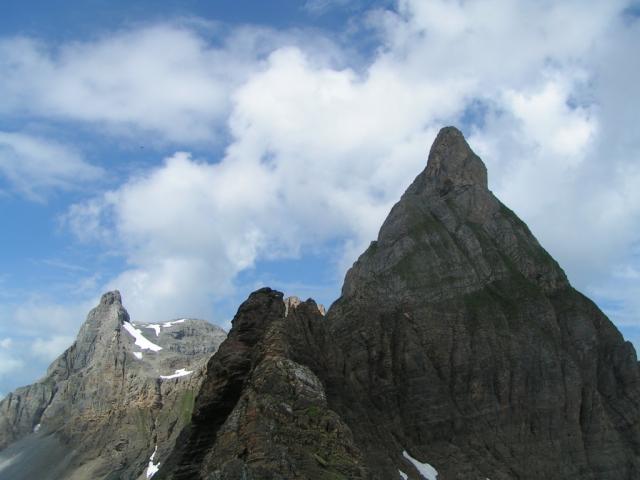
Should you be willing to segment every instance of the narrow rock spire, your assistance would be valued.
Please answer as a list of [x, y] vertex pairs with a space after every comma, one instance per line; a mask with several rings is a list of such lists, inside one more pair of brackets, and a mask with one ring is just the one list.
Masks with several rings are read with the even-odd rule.
[[101, 305], [121, 304], [122, 304], [121, 295], [119, 291], [118, 290], [114, 290], [106, 293], [102, 295], [100, 302]]
[[477, 185], [488, 189], [487, 170], [481, 159], [473, 152], [460, 131], [456, 127], [449, 126], [441, 129], [436, 138], [430, 150], [425, 176], [437, 179], [442, 185], [451, 187], [469, 185]]

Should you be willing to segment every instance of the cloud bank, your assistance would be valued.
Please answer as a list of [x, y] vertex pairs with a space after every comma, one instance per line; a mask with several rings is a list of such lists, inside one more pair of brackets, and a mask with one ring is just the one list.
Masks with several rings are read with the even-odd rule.
[[[568, 2], [485, 0], [475, 2], [400, 0], [394, 9], [373, 7], [358, 23], [358, 34], [374, 36], [378, 46], [366, 62], [349, 63], [350, 45], [316, 32], [284, 32], [247, 28], [215, 34], [194, 25], [157, 25], [117, 32], [89, 41], [50, 46], [28, 38], [6, 39], [0, 43], [0, 90], [13, 100], [0, 106], [8, 115], [23, 112], [42, 118], [87, 124], [109, 136], [156, 135], [184, 150], [169, 153], [161, 163], [128, 177], [121, 185], [70, 206], [64, 222], [79, 240], [117, 250], [127, 266], [104, 285], [121, 289], [133, 319], [155, 321], [182, 315], [212, 317], [212, 303], [233, 291], [237, 275], [265, 259], [292, 258], [314, 249], [329, 248], [339, 276], [373, 238], [389, 209], [426, 162], [427, 149], [441, 125], [456, 124], [465, 128], [472, 146], [487, 162], [492, 190], [527, 221], [538, 238], [565, 267], [573, 283], [611, 307], [618, 322], [638, 323], [640, 188], [640, 133], [637, 121], [640, 99], [634, 92], [640, 81], [640, 58], [635, 52], [640, 36], [640, 24], [623, 1]], [[224, 145], [223, 154], [201, 158], [188, 152], [213, 142]], [[328, 2], [308, 2], [308, 8], [327, 8]]]

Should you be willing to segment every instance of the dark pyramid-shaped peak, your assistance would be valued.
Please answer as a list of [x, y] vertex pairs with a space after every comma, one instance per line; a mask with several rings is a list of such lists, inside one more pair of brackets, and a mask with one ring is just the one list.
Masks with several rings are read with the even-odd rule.
[[369, 288], [381, 289], [381, 294], [391, 289], [400, 297], [406, 297], [409, 302], [415, 301], [417, 291], [423, 297], [444, 299], [465, 292], [470, 293], [496, 281], [521, 281], [532, 282], [545, 290], [550, 291], [568, 284], [565, 274], [556, 262], [541, 246], [525, 224], [487, 189], [487, 171], [483, 162], [472, 150], [459, 130], [453, 127], [446, 127], [440, 131], [431, 149], [426, 169], [419, 174], [383, 223], [377, 240], [357, 261], [347, 275], [343, 289], [343, 296], [360, 295]]
[[[413, 466], [406, 462], [407, 454], [438, 469], [438, 478], [501, 479], [640, 479], [640, 374], [634, 350], [596, 306], [570, 286], [560, 266], [542, 247], [526, 225], [488, 190], [485, 164], [473, 152], [458, 129], [448, 127], [439, 132], [429, 156], [428, 165], [392, 209], [377, 238], [347, 273], [342, 295], [326, 313], [331, 347], [329, 392], [340, 413], [354, 430], [371, 471], [381, 473], [371, 478], [391, 478], [399, 470], [418, 478]], [[389, 452], [397, 452], [397, 461], [388, 462]], [[376, 418], [376, 426], [361, 419]]]
[[472, 150], [462, 134], [457, 128], [450, 126], [440, 130], [431, 148], [425, 173], [427, 177], [435, 179], [444, 186], [453, 186], [476, 185], [487, 188], [487, 170], [483, 162]]

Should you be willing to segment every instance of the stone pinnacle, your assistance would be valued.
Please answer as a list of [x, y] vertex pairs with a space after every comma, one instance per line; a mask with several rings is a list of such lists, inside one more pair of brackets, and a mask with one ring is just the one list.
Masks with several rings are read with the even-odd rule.
[[430, 150], [426, 171], [426, 176], [436, 179], [443, 186], [452, 188], [456, 186], [477, 185], [488, 189], [487, 176], [487, 170], [481, 159], [473, 152], [462, 134], [457, 128], [450, 126], [441, 129], [436, 138]]

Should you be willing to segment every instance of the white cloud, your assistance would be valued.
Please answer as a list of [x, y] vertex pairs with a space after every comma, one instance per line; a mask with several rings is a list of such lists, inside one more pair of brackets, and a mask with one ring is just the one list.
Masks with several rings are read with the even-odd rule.
[[21, 133], [0, 131], [0, 175], [4, 176], [11, 184], [14, 189], [32, 199], [41, 200], [48, 191], [56, 189], [68, 190], [80, 188], [83, 182], [96, 180], [102, 173], [102, 169], [86, 162], [75, 149], [47, 139]]
[[[216, 164], [193, 160], [187, 153], [176, 153], [162, 165], [93, 200], [71, 207], [67, 220], [80, 237], [116, 241], [130, 266], [109, 284], [121, 288], [135, 319], [150, 320], [185, 314], [207, 315], [212, 299], [229, 292], [235, 275], [261, 258], [296, 255], [303, 247], [316, 247], [336, 238], [344, 243], [342, 266], [349, 263], [375, 235], [389, 208], [424, 165], [428, 146], [441, 125], [460, 121], [476, 103], [485, 107], [484, 118], [476, 118], [470, 141], [489, 163], [491, 188], [530, 223], [534, 231], [567, 268], [571, 277], [582, 289], [610, 278], [610, 266], [620, 264], [637, 238], [639, 136], [634, 117], [639, 102], [632, 96], [640, 71], [634, 52], [639, 27], [622, 20], [623, 1], [592, 2], [587, 10], [581, 2], [546, 3], [485, 0], [477, 2], [400, 1], [398, 11], [373, 11], [366, 21], [380, 30], [381, 47], [366, 68], [337, 67], [297, 40], [271, 48], [271, 53], [240, 81], [222, 85], [230, 99], [220, 111], [232, 137], [223, 157]], [[148, 127], [184, 139], [191, 138], [165, 125]], [[203, 81], [218, 89], [219, 84], [203, 74]], [[193, 51], [206, 52], [210, 47], [201, 42]], [[192, 38], [183, 29], [177, 35]]]
[[6, 40], [0, 44], [0, 59], [11, 67], [0, 81], [0, 90], [6, 100], [1, 108], [8, 113], [27, 109], [32, 114], [101, 123], [113, 128], [122, 129], [131, 126], [154, 132], [160, 132], [172, 140], [203, 139], [211, 135], [215, 122], [226, 110], [225, 82], [235, 74], [237, 62], [226, 52], [211, 48], [197, 35], [189, 29], [169, 26], [157, 26], [136, 30], [122, 32], [114, 36], [99, 38], [92, 42], [66, 44], [57, 50], [30, 39], [22, 38]]
[[30, 352], [37, 357], [49, 362], [55, 359], [67, 349], [74, 342], [74, 337], [67, 335], [55, 335], [48, 338], [37, 338], [33, 340], [30, 348]]
[[[210, 143], [218, 141], [229, 106], [229, 91], [253, 71], [260, 68], [260, 57], [293, 36], [261, 28], [239, 27], [228, 34], [219, 25], [193, 21], [154, 25], [124, 30], [83, 42], [71, 42], [55, 46], [30, 38], [23, 37], [0, 39], [0, 95], [4, 99], [0, 106], [0, 114], [28, 114], [39, 118], [85, 122], [109, 132], [157, 142], [201, 142]], [[330, 41], [321, 41], [317, 48], [331, 51]], [[309, 48], [313, 48], [314, 40], [310, 40]]]
[[7, 337], [0, 340], [0, 348], [7, 349], [11, 348], [11, 347], [13, 343], [12, 339]]
[[[222, 158], [200, 160], [179, 151], [149, 170], [136, 173], [118, 187], [72, 206], [65, 217], [67, 226], [84, 242], [99, 242], [122, 255], [127, 266], [104, 284], [104, 288], [119, 288], [134, 321], [157, 321], [185, 315], [210, 318], [213, 302], [232, 293], [237, 275], [263, 259], [298, 256], [301, 251], [340, 244], [333, 260], [344, 270], [374, 236], [391, 206], [424, 165], [428, 148], [439, 127], [471, 117], [470, 142], [488, 164], [491, 188], [529, 224], [536, 235], [568, 271], [573, 282], [604, 302], [618, 321], [638, 324], [638, 263], [631, 246], [640, 240], [640, 134], [637, 121], [640, 99], [634, 92], [640, 82], [639, 24], [621, 19], [624, 1], [566, 2], [520, 2], [493, 0], [472, 2], [401, 0], [396, 11], [376, 9], [366, 17], [367, 26], [377, 28], [380, 44], [367, 65], [349, 63], [350, 45], [339, 51], [332, 41], [305, 32], [281, 33], [247, 27], [224, 33], [190, 25], [159, 25], [117, 32], [89, 41], [50, 46], [25, 38], [0, 41], [0, 113], [70, 121], [104, 132], [179, 143], [185, 149], [219, 142], [222, 130], [229, 140]], [[97, 171], [70, 148], [21, 134], [0, 133], [0, 171], [18, 190], [33, 196], [95, 178]], [[60, 354], [95, 301], [62, 306], [49, 296], [2, 308], [2, 336], [11, 328], [34, 341], [28, 354], [42, 362]], [[88, 298], [104, 277], [89, 277], [81, 289]], [[8, 355], [10, 370], [21, 362]]]

